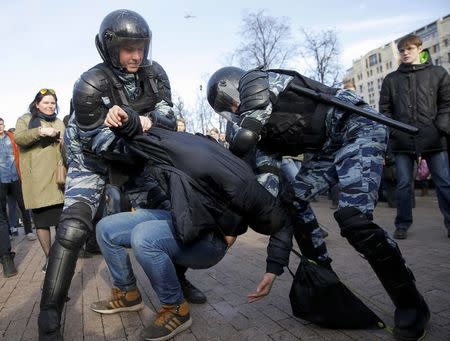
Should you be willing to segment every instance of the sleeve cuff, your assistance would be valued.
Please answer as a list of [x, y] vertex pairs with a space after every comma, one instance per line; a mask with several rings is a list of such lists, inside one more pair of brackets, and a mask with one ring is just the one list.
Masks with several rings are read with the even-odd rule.
[[283, 267], [281, 264], [273, 262], [269, 262], [269, 260], [266, 265], [266, 272], [271, 273], [272, 273], [278, 276], [282, 274], [284, 271]]

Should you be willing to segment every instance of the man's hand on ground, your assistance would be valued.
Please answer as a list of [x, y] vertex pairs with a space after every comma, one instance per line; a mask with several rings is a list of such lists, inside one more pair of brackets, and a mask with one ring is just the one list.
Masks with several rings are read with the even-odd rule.
[[257, 301], [263, 298], [269, 294], [272, 287], [273, 283], [276, 278], [276, 275], [272, 273], [265, 273], [262, 279], [258, 285], [256, 291], [257, 292], [251, 293], [248, 295], [248, 303], [252, 303]]

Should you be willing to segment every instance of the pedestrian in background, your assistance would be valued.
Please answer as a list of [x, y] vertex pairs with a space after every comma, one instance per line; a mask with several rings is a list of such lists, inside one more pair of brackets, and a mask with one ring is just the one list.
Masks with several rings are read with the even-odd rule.
[[[21, 210], [26, 238], [31, 241], [35, 240], [36, 237], [32, 231], [31, 220], [29, 215], [25, 208], [22, 193], [22, 188], [20, 176], [19, 157], [19, 149], [14, 140], [14, 133], [5, 130], [5, 125], [4, 120], [0, 117], [0, 174], [1, 186], [6, 198], [2, 203], [2, 210], [6, 211], [6, 204], [9, 195], [13, 200], [10, 201], [9, 208], [10, 212], [14, 212], [17, 204], [20, 210]], [[18, 235], [17, 224], [17, 216], [11, 217], [10, 215], [9, 225], [12, 234]]]
[[[22, 172], [23, 180], [22, 185], [25, 208], [31, 209], [39, 241], [46, 257], [48, 257], [51, 244], [50, 226], [57, 226], [64, 199], [63, 191], [56, 181], [56, 171], [58, 163], [62, 162], [61, 137], [65, 128], [63, 122], [57, 118], [58, 110], [56, 92], [52, 89], [41, 89], [29, 106], [29, 112], [18, 119], [16, 125], [15, 141], [20, 148], [20, 168]], [[46, 264], [42, 270], [46, 271]]]
[[397, 70], [387, 75], [382, 84], [379, 106], [382, 113], [399, 121], [415, 126], [420, 129], [418, 135], [412, 136], [397, 130], [390, 130], [390, 146], [395, 158], [397, 185], [396, 191], [397, 213], [395, 220], [395, 227], [394, 238], [401, 239], [407, 238], [407, 231], [413, 222], [412, 211], [412, 191], [414, 163], [421, 157], [426, 159], [432, 178], [436, 186], [439, 207], [444, 217], [444, 223], [450, 239], [450, 176], [446, 137], [450, 134], [450, 78], [448, 73], [443, 67], [432, 65], [430, 56], [427, 50], [423, 50], [421, 37], [414, 35], [409, 35], [399, 41], [397, 45], [400, 54], [401, 64]]

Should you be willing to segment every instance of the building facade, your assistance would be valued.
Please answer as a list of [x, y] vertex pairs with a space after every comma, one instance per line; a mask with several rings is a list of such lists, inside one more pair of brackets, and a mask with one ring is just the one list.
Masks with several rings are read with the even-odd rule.
[[[373, 107], [378, 110], [379, 95], [384, 77], [397, 69], [400, 62], [397, 46], [397, 42], [404, 37], [400, 37], [395, 41], [390, 42], [369, 52], [360, 58], [354, 61], [352, 67], [346, 71], [346, 78], [351, 78], [354, 82], [356, 88], [356, 92], [360, 95]], [[423, 48], [429, 50], [432, 61], [434, 65], [441, 65], [450, 73], [450, 15], [446, 16], [416, 30], [410, 33], [418, 35], [422, 38], [423, 44]]]

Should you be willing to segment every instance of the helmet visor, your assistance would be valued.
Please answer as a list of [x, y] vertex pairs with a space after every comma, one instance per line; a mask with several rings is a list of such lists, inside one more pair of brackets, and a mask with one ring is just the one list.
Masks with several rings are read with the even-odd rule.
[[117, 60], [114, 60], [115, 67], [122, 68], [126, 68], [130, 64], [134, 64], [135, 67], [143, 67], [148, 66], [151, 62], [151, 38], [133, 38], [125, 37], [127, 38], [117, 37], [114, 41], [109, 43], [110, 44], [109, 48], [111, 56], [117, 56]]
[[214, 101], [214, 107], [213, 105], [214, 110], [218, 113], [224, 111], [233, 112], [232, 108], [239, 105], [240, 100], [239, 99], [239, 94], [238, 90], [234, 87], [227, 81], [220, 81], [217, 87], [217, 95]]

